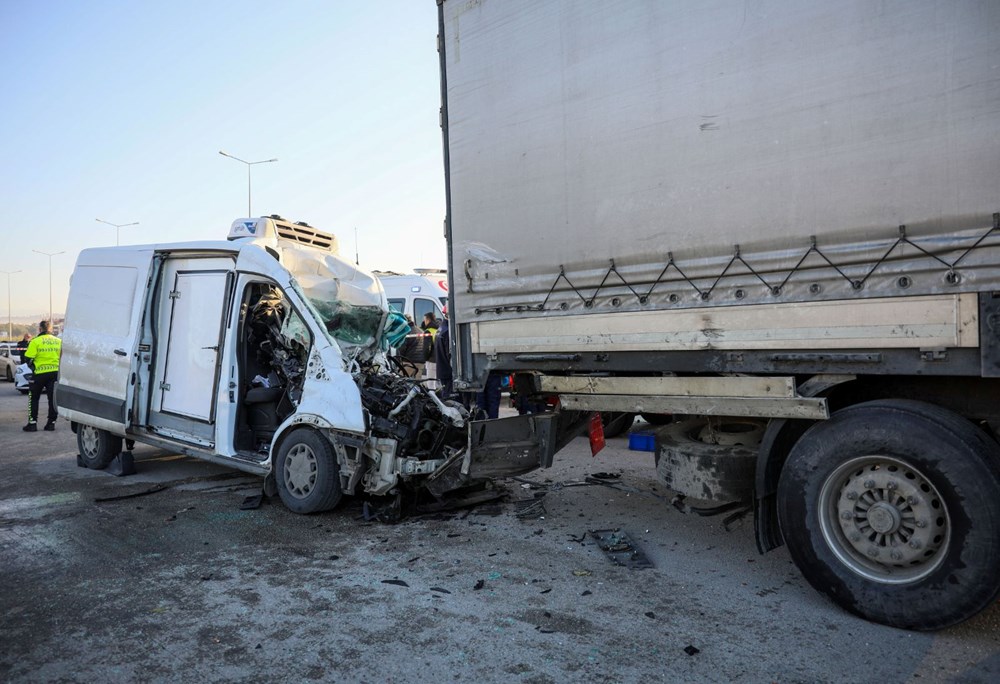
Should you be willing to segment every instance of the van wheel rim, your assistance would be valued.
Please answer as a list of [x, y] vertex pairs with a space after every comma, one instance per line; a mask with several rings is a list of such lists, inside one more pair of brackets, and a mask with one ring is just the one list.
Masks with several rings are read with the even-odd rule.
[[99, 446], [99, 437], [96, 429], [88, 426], [80, 426], [82, 447], [85, 456], [92, 457], [97, 453]]
[[848, 460], [828, 476], [821, 489], [818, 511], [822, 534], [829, 547], [842, 563], [855, 573], [873, 581], [886, 584], [905, 584], [919, 581], [936, 570], [944, 559], [950, 536], [950, 523], [945, 502], [936, 488], [919, 470], [900, 460], [888, 456], [874, 455]]
[[308, 445], [298, 444], [291, 448], [284, 460], [283, 477], [287, 491], [293, 496], [300, 499], [307, 497], [313, 491], [317, 479], [318, 463], [315, 453]]

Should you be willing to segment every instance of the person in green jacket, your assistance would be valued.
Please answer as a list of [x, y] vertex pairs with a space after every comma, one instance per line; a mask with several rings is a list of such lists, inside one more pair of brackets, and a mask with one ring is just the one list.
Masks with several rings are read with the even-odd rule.
[[45, 393], [48, 404], [48, 420], [44, 427], [46, 431], [54, 431], [57, 414], [53, 397], [53, 393], [58, 374], [61, 351], [61, 340], [50, 333], [50, 321], [44, 320], [39, 323], [39, 335], [32, 339], [23, 355], [25, 360], [34, 371], [29, 392], [29, 421], [22, 429], [27, 432], [37, 431], [37, 417], [41, 394]]

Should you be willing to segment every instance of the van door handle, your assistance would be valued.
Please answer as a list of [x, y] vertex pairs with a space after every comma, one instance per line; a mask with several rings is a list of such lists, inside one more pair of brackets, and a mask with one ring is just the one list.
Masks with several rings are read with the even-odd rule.
[[127, 356], [127, 352], [123, 349], [114, 349], [114, 354], [121, 356]]
[[216, 346], [209, 346], [203, 347], [200, 349], [207, 350], [212, 350], [217, 352], [219, 348], [218, 345], [214, 345]]

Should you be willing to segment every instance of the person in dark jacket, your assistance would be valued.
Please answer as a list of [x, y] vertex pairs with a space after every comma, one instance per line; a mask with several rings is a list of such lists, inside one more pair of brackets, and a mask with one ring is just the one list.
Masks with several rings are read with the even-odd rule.
[[435, 338], [434, 353], [438, 379], [441, 385], [440, 396], [445, 399], [450, 398], [453, 393], [453, 375], [451, 361], [449, 322], [447, 316], [442, 321]]
[[29, 346], [32, 336], [26, 333], [20, 342], [18, 342], [13, 351], [14, 357], [17, 362], [21, 364], [26, 363], [26, 359], [24, 358], [24, 354]]

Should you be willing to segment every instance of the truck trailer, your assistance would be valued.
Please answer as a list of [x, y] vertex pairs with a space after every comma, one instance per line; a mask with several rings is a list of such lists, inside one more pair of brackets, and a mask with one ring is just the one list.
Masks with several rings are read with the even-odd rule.
[[559, 402], [561, 410], [739, 425], [757, 419], [766, 427], [751, 447], [707, 444], [698, 431], [664, 428], [657, 455], [659, 474], [682, 494], [714, 501], [741, 495], [752, 501], [757, 544], [762, 553], [784, 544], [809, 583], [845, 609], [881, 624], [928, 631], [961, 622], [990, 605], [1000, 592], [1000, 400], [1000, 3], [984, 0], [698, 2], [578, 2], [526, 0], [438, 0], [450, 311], [457, 387], [480, 389], [489, 374], [515, 374], [518, 392]]

